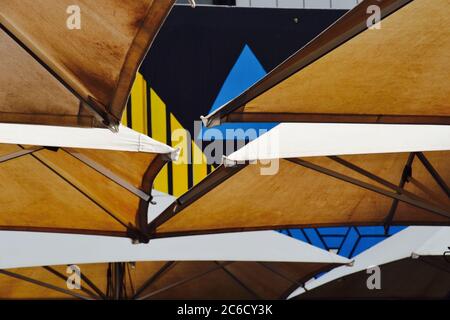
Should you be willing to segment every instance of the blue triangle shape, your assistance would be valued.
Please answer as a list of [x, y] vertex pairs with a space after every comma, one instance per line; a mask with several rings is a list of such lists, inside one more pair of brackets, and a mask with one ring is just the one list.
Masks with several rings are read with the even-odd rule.
[[[249, 46], [245, 45], [236, 62], [232, 68], [220, 90], [210, 110], [210, 112], [215, 110], [240, 94], [267, 74], [265, 70]], [[256, 130], [257, 136], [274, 127], [277, 123], [231, 123], [221, 125], [212, 129], [221, 131], [224, 140], [229, 140], [235, 138], [233, 133], [227, 135], [227, 129], [233, 129], [231, 130], [241, 129], [245, 130], [252, 129]], [[204, 140], [210, 140], [206, 137], [210, 134], [204, 134], [210, 129], [202, 128], [201, 134], [204, 138]]]

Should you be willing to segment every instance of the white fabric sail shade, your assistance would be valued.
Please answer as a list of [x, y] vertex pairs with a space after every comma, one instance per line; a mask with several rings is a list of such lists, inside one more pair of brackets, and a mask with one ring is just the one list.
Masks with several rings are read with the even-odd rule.
[[154, 153], [169, 154], [173, 161], [178, 158], [179, 151], [138, 132], [121, 125], [117, 133], [101, 128], [89, 128], [69, 127], [38, 125], [16, 124], [0, 123], [0, 143], [30, 145], [53, 147], [60, 147], [81, 148], [107, 150], [124, 151]]
[[437, 125], [421, 125], [357, 124], [342, 124], [281, 123], [257, 139], [252, 141], [244, 147], [229, 155], [226, 160], [233, 161], [264, 160], [268, 159], [341, 155], [428, 151], [450, 150], [450, 127]]
[[147, 244], [134, 245], [129, 240], [120, 238], [91, 236], [18, 232], [0, 232], [0, 269], [31, 267], [46, 265], [59, 265], [75, 263], [80, 264], [112, 262], [143, 261], [261, 261], [286, 262], [308, 262], [346, 264], [352, 262], [345, 258], [323, 250], [273, 231], [260, 231], [258, 232], [235, 233], [160, 239], [156, 239]]

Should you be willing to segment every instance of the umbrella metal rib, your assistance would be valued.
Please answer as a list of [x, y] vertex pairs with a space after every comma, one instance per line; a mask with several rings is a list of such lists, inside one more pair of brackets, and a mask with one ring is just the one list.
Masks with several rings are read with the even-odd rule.
[[67, 153], [93, 169], [109, 179], [145, 201], [150, 201], [151, 196], [147, 194], [143, 191], [135, 187], [127, 181], [121, 178], [106, 168], [102, 166], [88, 157], [76, 152], [71, 151], [64, 148], [62, 149]]
[[450, 190], [443, 178], [442, 178], [436, 170], [421, 151], [417, 155], [419, 159], [438, 184], [442, 190], [446, 193], [447, 197], [449, 197], [450, 199]]
[[228, 262], [218, 266], [209, 269], [205, 271], [190, 277], [176, 282], [172, 284], [166, 286], [162, 288], [147, 294], [141, 297], [138, 297], [137, 300], [146, 300], [153, 296], [157, 294], [168, 290], [186, 283], [193, 280], [197, 279], [210, 273], [220, 269], [224, 266], [231, 264], [233, 262]]
[[24, 149], [10, 154], [4, 155], [0, 157], [0, 163], [3, 163], [7, 161], [19, 158], [23, 156], [28, 155], [41, 150], [45, 148], [41, 147], [38, 147], [36, 148], [28, 149]]
[[110, 211], [99, 203], [94, 199], [86, 193], [79, 188], [69, 180], [58, 172], [44, 161], [42, 160], [38, 157], [33, 154], [30, 155], [34, 158], [54, 173], [75, 189], [86, 197], [92, 202], [96, 204], [99, 207], [106, 212], [119, 223], [128, 228], [130, 227], [126, 225]]
[[[68, 280], [67, 279], [67, 277], [59, 272], [53, 268], [49, 266], [44, 266], [43, 268], [51, 273], [64, 281]], [[99, 299], [99, 296], [95, 295], [92, 291], [88, 289], [83, 286], [79, 289], [86, 293], [94, 299]]]
[[226, 266], [224, 266], [218, 262], [216, 260], [215, 264], [219, 266], [228, 276], [246, 291], [251, 294], [254, 298], [261, 300], [263, 299], [255, 292], [246, 285], [235, 275], [226, 268]]
[[158, 279], [172, 267], [174, 266], [176, 262], [172, 261], [170, 261], [165, 264], [154, 274], [135, 292], [132, 298], [136, 299], [152, 284]]
[[62, 293], [84, 300], [92, 300], [92, 299], [83, 295], [81, 295], [71, 290], [61, 288], [45, 282], [41, 281], [25, 276], [12, 272], [5, 270], [0, 270], [0, 274], [1, 274], [14, 278], [34, 284], [43, 287]]
[[[402, 190], [410, 178], [411, 176], [412, 165], [415, 155], [415, 153], [410, 153], [410, 154], [405, 165], [404, 170], [399, 183], [398, 187]], [[395, 215], [396, 211], [398, 207], [399, 200], [397, 199], [393, 199], [393, 201], [389, 211], [384, 221], [384, 225], [385, 233], [387, 233]]]
[[239, 164], [232, 167], [226, 167], [222, 165], [219, 170], [216, 170], [209, 175], [206, 179], [204, 179], [190, 190], [191, 194], [187, 195], [187, 194], [181, 196], [167, 209], [160, 215], [151, 222], [148, 226], [148, 230], [153, 231], [159, 226], [166, 222], [172, 218], [183, 208], [187, 206], [195, 201], [200, 198], [214, 188], [231, 177], [242, 169], [247, 165], [245, 164]]
[[370, 184], [334, 171], [309, 162], [301, 159], [288, 159], [290, 161], [321, 173], [358, 186], [391, 198], [396, 199], [414, 206], [442, 216], [450, 218], [450, 211], [447, 210], [449, 208], [443, 209], [425, 201], [412, 198], [404, 193], [400, 194], [385, 190], [376, 186]]

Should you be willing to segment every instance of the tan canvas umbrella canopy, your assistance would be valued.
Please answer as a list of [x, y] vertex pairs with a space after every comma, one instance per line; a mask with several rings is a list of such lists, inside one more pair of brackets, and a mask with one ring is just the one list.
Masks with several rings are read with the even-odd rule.
[[[108, 286], [108, 273], [115, 274], [115, 268], [119, 268], [120, 276], [125, 284], [117, 298], [124, 299], [262, 299], [284, 299], [301, 284], [317, 274], [330, 269], [337, 265], [314, 263], [264, 262], [193, 262], [189, 261], [181, 262], [164, 262], [142, 262], [132, 263], [79, 265], [84, 275], [94, 286], [86, 286], [87, 291], [75, 291], [67, 290], [66, 282], [67, 278], [67, 266], [42, 267], [4, 270], [0, 270], [0, 299], [69, 299], [73, 298], [88, 299], [114, 298], [114, 286]], [[49, 284], [52, 288], [44, 285]]]
[[[105, 0], [94, 1], [78, 0], [3, 0], [0, 9], [0, 53], [1, 57], [0, 72], [0, 122], [29, 123], [80, 126], [107, 126], [114, 128], [118, 127], [137, 70], [165, 18], [168, 14], [174, 1], [137, 0], [133, 1]], [[66, 12], [68, 7], [78, 6], [80, 10], [80, 29], [69, 29], [66, 23], [70, 14]]]
[[[58, 235], [36, 236], [34, 246], [13, 244], [17, 252], [10, 258], [12, 251], [6, 246], [0, 250], [3, 257], [0, 264], [10, 267], [0, 271], [0, 299], [19, 299], [23, 298], [36, 299], [69, 299], [73, 298], [90, 299], [251, 299], [259, 298], [264, 299], [284, 298], [317, 273], [341, 265], [350, 263], [350, 260], [325, 251], [276, 232], [264, 232], [232, 233], [222, 235], [196, 236], [154, 240], [146, 245], [133, 245], [121, 239], [86, 237], [77, 240], [77, 237], [62, 237], [59, 244], [55, 241], [48, 241]], [[81, 275], [81, 290], [68, 290], [66, 283], [68, 278], [67, 265], [35, 267], [29, 254], [31, 250], [35, 252], [45, 251], [44, 255], [60, 261], [90, 260], [92, 264], [78, 264]], [[93, 258], [87, 257], [85, 246], [75, 246], [86, 243], [99, 254]], [[136, 263], [102, 263], [109, 257], [114, 261], [131, 261], [122, 259], [126, 256]], [[63, 259], [58, 253], [67, 248], [72, 249], [72, 256], [62, 252]], [[117, 249], [115, 254], [111, 255], [110, 245]], [[10, 266], [30, 265], [34, 267], [20, 268]], [[8, 239], [8, 234], [1, 234], [2, 239]], [[40, 243], [46, 243], [44, 247], [40, 249]], [[231, 262], [218, 262], [224, 259]], [[54, 249], [55, 253], [46, 251]]]
[[448, 160], [450, 153], [446, 152], [406, 153], [328, 157], [280, 159], [278, 173], [271, 175], [260, 175], [267, 165], [253, 164], [228, 167], [221, 165], [203, 181], [178, 199], [175, 203], [159, 216], [150, 226], [158, 237], [190, 234], [267, 229], [274, 229], [336, 225], [358, 225], [397, 224], [401, 225], [416, 224], [450, 224], [450, 204], [447, 186], [444, 192], [433, 177], [437, 171], [442, 175], [439, 179], [450, 181], [450, 170]]
[[[248, 121], [277, 122], [346, 122], [371, 123], [450, 124], [450, 90], [447, 84], [450, 71], [450, 18], [447, 13], [450, 9], [450, 2], [446, 0], [365, 0], [358, 5], [249, 89], [204, 119], [206, 125], [213, 126], [223, 122], [244, 122]], [[373, 12], [374, 5], [381, 9], [381, 29], [369, 30], [366, 24]]]
[[[135, 132], [127, 128], [122, 128], [118, 134], [105, 129], [93, 129], [22, 125], [4, 125], [0, 125], [0, 141], [19, 139], [21, 144], [0, 144], [0, 230], [11, 230], [38, 231], [122, 236], [141, 241], [147, 241], [147, 213], [149, 204], [152, 199], [151, 192], [153, 180], [163, 166], [177, 156], [177, 150]], [[35, 146], [28, 145], [25, 141], [33, 141]]]

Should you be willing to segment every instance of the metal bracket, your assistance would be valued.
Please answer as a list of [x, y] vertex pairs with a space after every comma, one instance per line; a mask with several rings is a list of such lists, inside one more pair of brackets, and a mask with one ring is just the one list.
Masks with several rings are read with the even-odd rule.
[[195, 0], [188, 0], [192, 8], [195, 8], [196, 7], [196, 3]]
[[445, 193], [450, 199], [450, 190], [444, 179], [441, 177], [437, 171], [428, 160], [422, 152], [418, 152], [417, 155], [419, 159], [427, 170], [431, 175], [436, 182]]
[[0, 163], [6, 162], [23, 156], [28, 155], [41, 150], [45, 148], [41, 147], [37, 147], [39, 148], [29, 149], [23, 149], [13, 153], [1, 156], [0, 157]]

